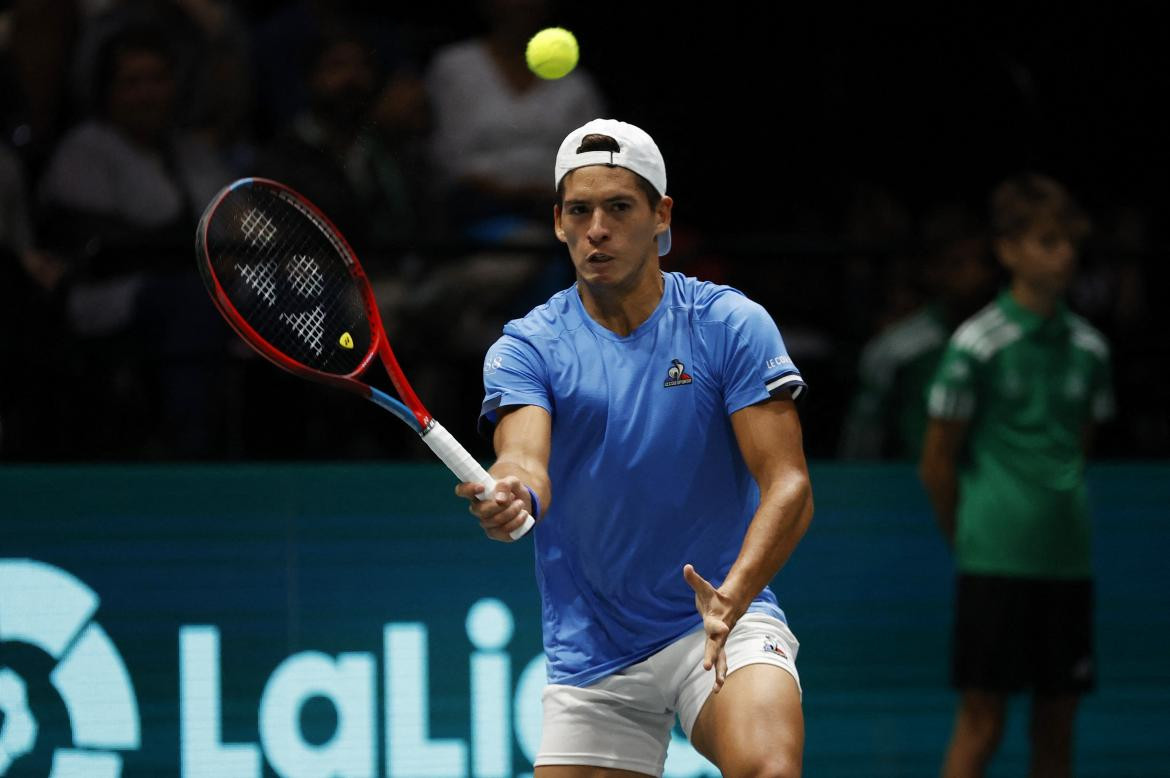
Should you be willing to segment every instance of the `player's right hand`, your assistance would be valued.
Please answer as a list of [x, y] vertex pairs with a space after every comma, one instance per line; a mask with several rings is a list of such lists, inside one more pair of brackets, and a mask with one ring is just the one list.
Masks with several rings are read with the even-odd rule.
[[523, 483], [516, 476], [506, 476], [497, 481], [492, 493], [484, 500], [478, 498], [484, 487], [477, 483], [459, 483], [455, 489], [456, 495], [469, 500], [469, 512], [479, 520], [480, 526], [489, 538], [503, 542], [514, 542], [509, 533], [522, 527], [529, 512], [529, 495]]

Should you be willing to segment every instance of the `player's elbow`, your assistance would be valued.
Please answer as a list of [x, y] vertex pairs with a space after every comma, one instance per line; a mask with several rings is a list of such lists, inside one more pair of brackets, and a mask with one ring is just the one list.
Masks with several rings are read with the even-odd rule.
[[777, 479], [772, 488], [767, 490], [763, 496], [765, 502], [774, 497], [777, 501], [781, 515], [789, 517], [789, 529], [787, 533], [792, 541], [799, 541], [808, 529], [813, 516], [813, 494], [810, 480], [806, 470], [788, 472], [784, 477]]

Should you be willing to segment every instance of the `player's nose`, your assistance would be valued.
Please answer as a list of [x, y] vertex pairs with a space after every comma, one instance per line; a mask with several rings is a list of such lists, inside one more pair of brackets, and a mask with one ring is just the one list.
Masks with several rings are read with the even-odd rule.
[[606, 239], [609, 235], [609, 229], [608, 222], [604, 209], [598, 208], [593, 211], [587, 233], [590, 240], [596, 243]]

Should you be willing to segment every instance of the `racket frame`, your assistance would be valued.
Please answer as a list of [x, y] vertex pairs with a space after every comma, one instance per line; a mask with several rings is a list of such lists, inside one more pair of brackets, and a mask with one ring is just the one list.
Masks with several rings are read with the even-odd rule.
[[[391, 412], [409, 425], [419, 434], [425, 434], [434, 421], [407, 380], [389, 342], [369, 280], [349, 243], [329, 218], [310, 201], [292, 188], [272, 179], [253, 177], [238, 180], [221, 190], [205, 210], [195, 234], [200, 271], [212, 292], [213, 302], [235, 331], [266, 358], [284, 370], [308, 379], [325, 383], [357, 393]], [[223, 201], [238, 189], [253, 186], [268, 188], [312, 220], [340, 254], [350, 275], [357, 281], [367, 316], [371, 337], [367, 352], [356, 368], [347, 374], [341, 375], [320, 371], [291, 358], [273, 345], [251, 326], [238, 311], [218, 279], [209, 255], [208, 232], [211, 218]], [[357, 379], [368, 368], [376, 353], [401, 400]]]

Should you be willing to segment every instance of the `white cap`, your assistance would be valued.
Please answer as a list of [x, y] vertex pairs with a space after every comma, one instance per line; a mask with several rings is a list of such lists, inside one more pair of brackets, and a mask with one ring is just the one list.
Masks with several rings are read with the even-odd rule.
[[[643, 130], [631, 124], [611, 119], [595, 119], [569, 133], [562, 143], [556, 157], [554, 187], [559, 188], [561, 181], [567, 173], [578, 168], [593, 165], [608, 165], [624, 167], [646, 179], [661, 196], [665, 196], [667, 180], [664, 160], [654, 140]], [[617, 142], [620, 151], [590, 151], [576, 153], [584, 138], [594, 134], [609, 136]], [[658, 237], [658, 255], [663, 256], [669, 252], [671, 245], [671, 234], [669, 228]]]

